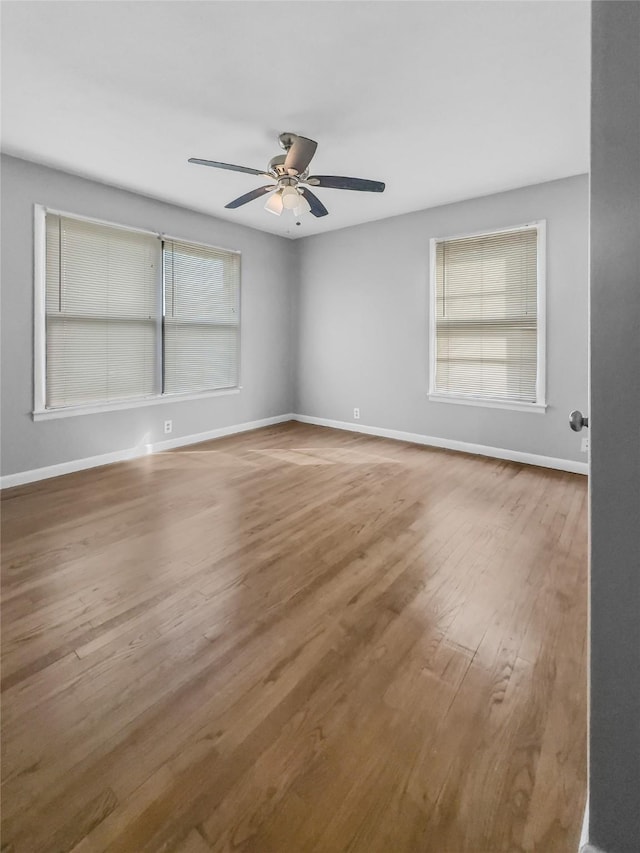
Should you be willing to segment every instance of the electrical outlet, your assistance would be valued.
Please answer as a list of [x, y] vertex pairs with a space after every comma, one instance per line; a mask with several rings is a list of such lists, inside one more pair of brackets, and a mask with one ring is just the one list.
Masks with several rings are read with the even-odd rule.
[[172, 433], [172, 420], [165, 420], [164, 423], [164, 434], [168, 434]]
[[586, 437], [582, 437], [581, 442], [581, 452], [585, 453], [589, 451], [589, 438], [585, 436]]
[[354, 408], [353, 412], [353, 416], [354, 420], [360, 419], [360, 409], [358, 408]]

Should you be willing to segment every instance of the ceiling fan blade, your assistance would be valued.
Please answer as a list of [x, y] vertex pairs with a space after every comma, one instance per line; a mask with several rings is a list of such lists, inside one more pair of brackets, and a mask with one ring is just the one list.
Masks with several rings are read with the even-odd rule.
[[255, 189], [237, 198], [225, 205], [225, 208], [230, 209], [235, 209], [249, 202], [258, 198], [266, 193], [276, 189], [277, 185], [273, 184]]
[[301, 193], [309, 203], [310, 207], [310, 212], [316, 217], [321, 217], [327, 215], [328, 211], [322, 203], [308, 188], [304, 187], [305, 188], [299, 188]]
[[369, 192], [383, 192], [385, 188], [385, 183], [371, 180], [357, 178], [338, 176], [313, 176], [308, 178], [306, 182], [313, 186], [319, 186], [325, 188], [331, 188]]
[[287, 153], [284, 164], [284, 169], [290, 173], [290, 170], [297, 174], [302, 174], [310, 163], [315, 153], [317, 147], [317, 143], [310, 139], [300, 136], [296, 136], [293, 143]]
[[258, 170], [250, 168], [221, 162], [195, 158], [189, 158], [188, 162], [191, 163], [208, 166], [234, 171], [255, 175], [263, 175], [265, 174], [263, 170]]

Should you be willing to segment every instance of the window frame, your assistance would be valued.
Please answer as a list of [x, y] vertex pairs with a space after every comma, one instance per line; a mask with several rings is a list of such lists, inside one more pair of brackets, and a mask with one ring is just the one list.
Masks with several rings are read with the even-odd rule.
[[[242, 389], [241, 373], [242, 311], [242, 256], [240, 250], [217, 246], [155, 231], [69, 212], [39, 204], [34, 204], [34, 305], [33, 345], [34, 363], [34, 388], [32, 418], [36, 421], [137, 408], [160, 404], [239, 394]], [[157, 326], [160, 331], [157, 348], [159, 355], [159, 393], [147, 396], [53, 408], [47, 408], [46, 401], [46, 214], [56, 215], [132, 232], [143, 233], [157, 237], [161, 241], [174, 241], [238, 255], [240, 268], [239, 272], [238, 363], [238, 385], [234, 387], [194, 392], [180, 392], [164, 393], [162, 380], [163, 366], [163, 331], [165, 309], [164, 294], [164, 275], [158, 275], [160, 294], [161, 315], [157, 318]]]
[[[514, 226], [488, 229], [448, 236], [432, 237], [430, 243], [428, 319], [428, 346], [429, 372], [427, 397], [433, 402], [512, 410], [541, 414], [545, 413], [547, 408], [546, 395], [546, 220], [538, 220]], [[437, 245], [442, 242], [521, 231], [526, 229], [535, 229], [537, 233], [537, 347], [536, 402], [531, 402], [481, 396], [457, 392], [437, 391], [435, 386], [437, 345], [436, 324], [436, 255]]]

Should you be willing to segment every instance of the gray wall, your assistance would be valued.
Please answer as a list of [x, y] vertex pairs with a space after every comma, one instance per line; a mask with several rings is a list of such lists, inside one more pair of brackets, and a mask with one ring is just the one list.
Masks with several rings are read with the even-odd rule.
[[[360, 423], [547, 456], [585, 461], [578, 440], [565, 426], [569, 409], [587, 406], [587, 240], [588, 180], [581, 176], [411, 214], [293, 242], [10, 157], [2, 157], [2, 474], [9, 474], [164, 440], [161, 423], [169, 417], [174, 421], [174, 438], [293, 411], [348, 422], [356, 405], [362, 410]], [[242, 250], [242, 393], [34, 423], [30, 415], [33, 405], [33, 203]], [[542, 415], [429, 402], [426, 396], [428, 369], [427, 321], [429, 238], [523, 223], [546, 218], [548, 254], [547, 414]]]
[[[15, 473], [164, 440], [163, 420], [173, 419], [171, 439], [292, 411], [292, 277], [290, 259], [294, 249], [290, 241], [13, 158], [2, 156], [2, 475]], [[38, 422], [32, 421], [33, 397], [33, 203], [242, 251], [242, 325], [241, 380], [244, 389], [238, 394]]]
[[[363, 424], [566, 459], [586, 461], [578, 437], [567, 429], [568, 411], [587, 405], [588, 253], [588, 178], [584, 175], [414, 213], [305, 239], [300, 250], [299, 356], [296, 404], [297, 413], [351, 422], [354, 407], [359, 407]], [[547, 219], [547, 411], [544, 415], [427, 401], [428, 347], [427, 337], [429, 238], [516, 225], [539, 219]]]
[[640, 3], [606, 1], [592, 4], [591, 301], [591, 597], [590, 766], [590, 842], [608, 853], [638, 853], [640, 846]]

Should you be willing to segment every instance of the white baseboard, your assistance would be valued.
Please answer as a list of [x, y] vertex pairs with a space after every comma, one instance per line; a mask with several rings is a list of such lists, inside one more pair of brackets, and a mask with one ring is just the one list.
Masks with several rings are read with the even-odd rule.
[[419, 444], [497, 458], [538, 466], [588, 475], [589, 467], [587, 462], [562, 459], [523, 452], [413, 433], [353, 423], [295, 414], [291, 417], [299, 422], [312, 424]]
[[216, 429], [197, 434], [160, 441], [148, 446], [152, 449], [147, 452], [155, 453], [210, 440], [234, 434], [253, 430], [294, 420], [295, 416], [290, 413], [229, 426]]
[[343, 430], [486, 456], [582, 474], [588, 474], [588, 463], [561, 459], [465, 442], [384, 428], [289, 413], [273, 417], [223, 427], [208, 431], [117, 451], [8, 475], [0, 477], [0, 489], [8, 488], [95, 467], [136, 458], [149, 454], [173, 449], [292, 420]]
[[281, 423], [295, 419], [294, 414], [284, 414], [278, 416], [227, 426], [196, 434], [189, 435], [117, 451], [8, 475], [0, 477], [0, 489], [21, 485], [74, 472], [117, 462], [126, 461], [150, 454], [197, 443]]

